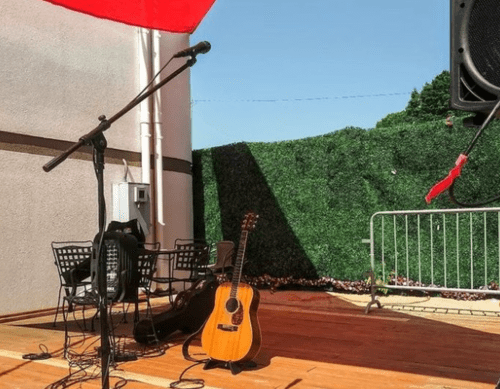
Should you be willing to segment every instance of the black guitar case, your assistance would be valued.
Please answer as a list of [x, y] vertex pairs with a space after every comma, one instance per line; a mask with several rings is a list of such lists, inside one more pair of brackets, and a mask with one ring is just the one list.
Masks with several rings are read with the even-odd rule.
[[156, 334], [156, 338], [161, 341], [166, 339], [173, 333], [179, 330], [186, 334], [190, 334], [196, 332], [204, 323], [214, 309], [215, 299], [215, 294], [218, 284], [215, 280], [210, 280], [202, 279], [193, 284], [189, 289], [178, 294], [171, 308], [167, 311], [153, 316], [152, 319], [145, 319], [138, 322], [134, 330], [134, 338], [138, 343], [145, 344], [152, 344], [156, 340], [153, 333], [153, 327]]

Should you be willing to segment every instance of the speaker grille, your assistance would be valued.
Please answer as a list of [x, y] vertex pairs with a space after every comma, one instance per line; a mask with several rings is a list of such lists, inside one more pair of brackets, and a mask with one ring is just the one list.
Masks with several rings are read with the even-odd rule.
[[471, 11], [468, 32], [468, 37], [471, 59], [479, 73], [489, 82], [496, 86], [500, 86], [500, 2], [497, 0], [483, 0], [476, 1]]

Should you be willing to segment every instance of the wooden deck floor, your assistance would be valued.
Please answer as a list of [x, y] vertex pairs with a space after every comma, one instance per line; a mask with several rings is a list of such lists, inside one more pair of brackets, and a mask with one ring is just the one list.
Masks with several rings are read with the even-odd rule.
[[[375, 309], [368, 315], [363, 314], [363, 307], [350, 301], [351, 296], [336, 295], [320, 292], [292, 292], [278, 291], [275, 295], [263, 290], [259, 314], [263, 341], [261, 350], [255, 361], [258, 367], [235, 376], [225, 369], [204, 370], [201, 364], [188, 370], [184, 377], [203, 379], [206, 388], [234, 389], [247, 388], [281, 389], [318, 388], [364, 388], [493, 389], [500, 376], [500, 319], [497, 315], [438, 313], [427, 310], [407, 310]], [[61, 357], [64, 337], [62, 320], [52, 328], [53, 310], [44, 313], [24, 314], [0, 317], [0, 389], [45, 388], [67, 376], [69, 372], [68, 362]], [[142, 354], [137, 361], [121, 363], [111, 371], [111, 387], [138, 388], [166, 388], [194, 363], [183, 359], [181, 351], [182, 337], [163, 345], [163, 356], [155, 348], [145, 349], [135, 343], [130, 333], [130, 325], [122, 324], [117, 330], [127, 336], [119, 338], [119, 348], [128, 351], [137, 351]], [[42, 343], [54, 357], [45, 360], [33, 361], [22, 359], [22, 354], [39, 352]], [[100, 377], [66, 387], [82, 388], [100, 388]], [[88, 337], [83, 346], [91, 355], [98, 344], [98, 337]], [[98, 373], [100, 368], [90, 368], [76, 376], [72, 376], [75, 380], [92, 377], [92, 372]], [[191, 354], [202, 358], [200, 344], [195, 342], [190, 349]], [[164, 300], [155, 299], [156, 310], [165, 309]]]

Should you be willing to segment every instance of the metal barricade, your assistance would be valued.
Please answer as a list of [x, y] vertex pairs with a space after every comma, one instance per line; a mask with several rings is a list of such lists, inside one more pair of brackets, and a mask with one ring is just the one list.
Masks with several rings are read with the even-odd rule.
[[365, 310], [366, 314], [374, 303], [382, 307], [375, 294], [378, 289], [420, 290], [430, 292], [462, 292], [500, 295], [500, 291], [493, 286], [500, 281], [500, 208], [464, 208], [460, 209], [398, 211], [387, 211], [374, 213], [370, 220], [370, 258], [371, 262], [370, 281], [372, 298]]

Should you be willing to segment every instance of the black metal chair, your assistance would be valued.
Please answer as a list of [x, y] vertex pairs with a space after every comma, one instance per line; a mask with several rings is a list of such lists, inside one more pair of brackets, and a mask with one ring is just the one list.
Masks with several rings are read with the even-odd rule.
[[152, 281], [161, 284], [168, 284], [168, 293], [171, 304], [174, 291], [173, 284], [179, 282], [183, 282], [183, 289], [186, 289], [186, 283], [192, 283], [206, 276], [210, 257], [210, 245], [203, 241], [184, 239], [177, 239], [175, 242], [175, 249], [171, 250], [160, 250], [158, 259], [167, 261], [169, 271], [168, 276], [157, 276], [152, 278]]
[[142, 322], [150, 323], [152, 329], [147, 334], [151, 334], [151, 338], [148, 342], [148, 344], [159, 344], [153, 321], [153, 314], [150, 299], [152, 293], [151, 288], [152, 280], [153, 276], [156, 271], [156, 266], [160, 248], [160, 243], [155, 243], [153, 244], [144, 244], [144, 248], [139, 248], [137, 258], [138, 292], [142, 290], [143, 295], [138, 293], [135, 299], [125, 299], [123, 302], [133, 303], [135, 305], [134, 309], [133, 332], [135, 335], [137, 326], [139, 322], [139, 303], [146, 303], [146, 320], [142, 320]]
[[[53, 242], [52, 246], [61, 282], [59, 293], [59, 301], [63, 288], [65, 292], [62, 307], [65, 329], [64, 356], [66, 358], [73, 336], [84, 336], [87, 329], [85, 314], [85, 308], [90, 306], [97, 309], [91, 321], [91, 332], [95, 329], [94, 322], [98, 314], [99, 296], [97, 290], [96, 280], [91, 278], [96, 276], [96, 264], [92, 263], [93, 250], [97, 243], [89, 241], [84, 242]], [[110, 320], [112, 320], [111, 313], [112, 305], [123, 303], [124, 307], [123, 321], [126, 322], [126, 313], [125, 304], [135, 304], [134, 329], [139, 320], [139, 303], [146, 302], [146, 314], [152, 315], [150, 301], [152, 276], [156, 270], [156, 263], [160, 246], [160, 243], [146, 244], [142, 243], [139, 248], [135, 238], [131, 241], [123, 240], [121, 234], [108, 234], [104, 242], [105, 247], [104, 251], [107, 261], [108, 278], [118, 270], [116, 281], [108, 284], [108, 301], [110, 312]], [[72, 310], [75, 321], [83, 334], [70, 336], [68, 328], [68, 315]], [[81, 327], [75, 314], [75, 306], [82, 306], [83, 327]], [[59, 304], [56, 313], [55, 323], [59, 308]], [[143, 294], [139, 295], [139, 290], [143, 290]]]
[[[91, 331], [95, 330], [94, 321], [98, 312], [98, 295], [93, 285], [91, 278], [91, 263], [94, 247], [92, 241], [78, 241], [76, 242], [53, 242], [51, 244], [60, 280], [60, 284], [58, 300], [58, 304], [54, 321], [54, 327], [58, 316], [62, 291], [63, 289], [65, 293], [63, 297], [62, 312], [64, 323], [65, 336], [64, 345], [64, 358], [67, 358], [70, 345], [70, 337], [68, 327], [68, 315], [72, 312], [75, 317], [75, 321], [81, 329], [82, 335], [78, 335], [84, 337], [87, 330], [85, 314], [85, 310], [88, 306], [97, 309], [91, 320]], [[83, 326], [82, 328], [76, 319], [75, 312], [75, 306], [82, 306], [82, 312]], [[69, 306], [66, 310], [66, 304]]]
[[[156, 270], [156, 266], [160, 248], [160, 243], [146, 243], [143, 248], [138, 248], [137, 259], [137, 286], [138, 292], [133, 298], [125, 299], [122, 302], [135, 304], [134, 319], [134, 329], [139, 319], [139, 303], [146, 302], [146, 314], [152, 316], [152, 310], [150, 302], [152, 278]], [[143, 295], [142, 297], [139, 293], [142, 289]], [[122, 280], [126, 280], [128, 277], [122, 277]]]
[[57, 306], [53, 324], [55, 327], [61, 304], [61, 295], [64, 288], [65, 294], [62, 306], [64, 310], [64, 301], [68, 302], [68, 310], [72, 311], [74, 303], [79, 302], [83, 302], [82, 296], [91, 291], [92, 287], [92, 283], [90, 279], [90, 269], [93, 250], [93, 241], [74, 241], [72, 242], [52, 242], [52, 247], [56, 268], [57, 266], [60, 282]]

